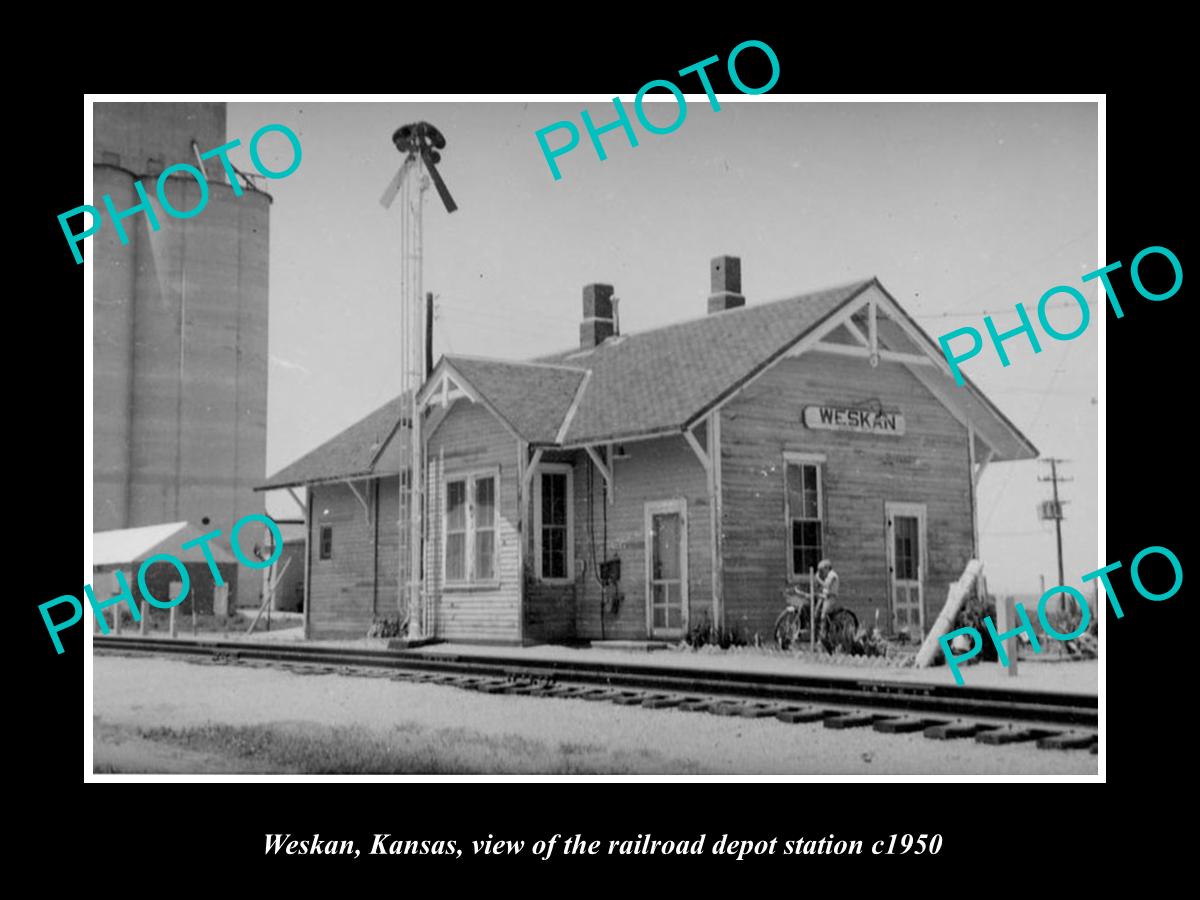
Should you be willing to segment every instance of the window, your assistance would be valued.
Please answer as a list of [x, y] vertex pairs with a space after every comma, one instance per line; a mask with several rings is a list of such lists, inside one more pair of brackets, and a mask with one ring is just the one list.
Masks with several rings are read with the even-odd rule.
[[495, 576], [494, 556], [495, 536], [495, 480], [489, 477], [475, 479], [475, 509], [474, 572], [475, 580], [492, 580]]
[[496, 496], [497, 478], [495, 474], [477, 474], [468, 476], [452, 477], [446, 480], [446, 503], [444, 515], [445, 547], [445, 580], [449, 583], [489, 582], [496, 579], [496, 547], [497, 525]]
[[540, 465], [534, 500], [535, 557], [539, 579], [550, 581], [570, 581], [573, 576], [573, 515], [571, 499], [573, 495], [573, 470], [569, 464], [546, 464]]
[[789, 574], [793, 577], [806, 576], [810, 569], [815, 570], [823, 555], [823, 504], [821, 480], [822, 457], [790, 454], [785, 457], [786, 481], [786, 504], [790, 551]]
[[332, 558], [333, 538], [333, 527], [329, 525], [320, 526], [319, 555], [320, 560], [327, 560]]

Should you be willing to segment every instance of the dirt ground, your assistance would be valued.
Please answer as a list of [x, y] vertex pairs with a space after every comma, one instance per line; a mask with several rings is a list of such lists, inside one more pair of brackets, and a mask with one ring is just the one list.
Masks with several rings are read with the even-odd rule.
[[1025, 744], [991, 748], [969, 740], [933, 741], [919, 735], [884, 735], [865, 728], [838, 732], [813, 724], [789, 725], [770, 719], [754, 720], [572, 700], [481, 694], [450, 687], [397, 682], [381, 677], [305, 675], [274, 668], [206, 664], [148, 657], [124, 657], [102, 653], [94, 659], [94, 768], [97, 773], [162, 773], [651, 774], [1096, 775], [1098, 757], [1082, 751], [1044, 751]]

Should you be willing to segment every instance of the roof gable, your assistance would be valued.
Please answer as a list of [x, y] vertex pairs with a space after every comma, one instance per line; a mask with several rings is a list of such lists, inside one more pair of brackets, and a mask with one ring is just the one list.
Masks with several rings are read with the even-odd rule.
[[[471, 400], [483, 403], [516, 437], [533, 445], [575, 447], [682, 430], [725, 401], [788, 353], [802, 352], [867, 302], [888, 310], [889, 318], [879, 318], [880, 345], [930, 358], [935, 367], [910, 366], [917, 378], [961, 420], [972, 422], [997, 459], [1033, 458], [1038, 451], [971, 381], [959, 391], [940, 381], [946, 367], [939, 349], [874, 278], [780, 300], [732, 309], [641, 333], [616, 336], [589, 350], [575, 349], [529, 362], [459, 356], [443, 357], [419, 396], [438, 402], [437, 388], [449, 372]], [[405, 404], [399, 396], [285, 468], [256, 489], [261, 490], [398, 472], [395, 449]], [[427, 434], [437, 428], [436, 412], [430, 419]]]
[[587, 374], [586, 370], [578, 367], [531, 362], [518, 362], [458, 356], [444, 357], [444, 362], [463, 378], [486, 406], [507, 425], [516, 436], [532, 444], [551, 444], [556, 442], [557, 436]]
[[560, 357], [561, 362], [588, 366], [593, 375], [562, 443], [576, 445], [684, 427], [699, 414], [731, 392], [789, 348], [796, 340], [871, 285], [867, 280], [773, 302], [733, 309], [651, 331], [610, 339], [587, 353], [573, 351]]
[[284, 468], [254, 489], [261, 490], [302, 485], [324, 480], [366, 476], [376, 474], [376, 464], [385, 446], [400, 424], [407, 405], [399, 395]]

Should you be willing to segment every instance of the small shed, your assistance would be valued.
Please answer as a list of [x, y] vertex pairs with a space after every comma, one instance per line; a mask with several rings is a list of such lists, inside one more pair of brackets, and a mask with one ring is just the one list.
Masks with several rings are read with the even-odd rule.
[[[115, 596], [120, 590], [115, 573], [121, 570], [139, 606], [144, 604], [138, 582], [138, 571], [145, 561], [157, 555], [169, 555], [179, 559], [189, 574], [189, 594], [176, 608], [177, 614], [191, 614], [193, 602], [199, 615], [226, 615], [235, 608], [237, 585], [238, 563], [232, 554], [215, 541], [206, 545], [228, 590], [218, 589], [201, 543], [184, 550], [183, 545], [200, 538], [206, 533], [187, 522], [176, 522], [94, 533], [93, 542], [93, 589], [98, 600]], [[178, 593], [181, 578], [178, 569], [166, 560], [159, 560], [148, 566], [145, 575], [146, 587], [154, 598], [164, 602]], [[154, 616], [167, 616], [167, 611], [146, 605]]]
[[276, 584], [273, 608], [278, 611], [303, 612], [304, 602], [305, 530], [303, 521], [295, 522], [275, 520], [283, 536], [281, 557], [267, 571]]

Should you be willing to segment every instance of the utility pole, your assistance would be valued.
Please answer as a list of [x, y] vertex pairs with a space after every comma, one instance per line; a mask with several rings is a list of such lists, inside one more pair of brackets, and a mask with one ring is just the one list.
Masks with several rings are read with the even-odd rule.
[[[1050, 478], [1038, 478], [1039, 482], [1049, 482], [1052, 486], [1052, 500], [1050, 504], [1043, 503], [1042, 510], [1042, 519], [1052, 518], [1055, 522], [1057, 550], [1058, 578], [1057, 585], [1063, 585], [1065, 581], [1063, 560], [1061, 523], [1063, 518], [1062, 505], [1064, 501], [1059, 500], [1058, 484], [1069, 482], [1074, 479], [1059, 476], [1057, 468], [1059, 464], [1068, 462], [1068, 460], [1056, 458], [1049, 458], [1043, 461], [1050, 465]], [[1065, 612], [1066, 602], [1065, 595], [1059, 594], [1060, 609]]]
[[425, 371], [423, 376], [427, 379], [433, 372], [433, 330], [434, 308], [434, 296], [432, 292], [426, 292], [425, 326], [426, 330], [425, 339]]

